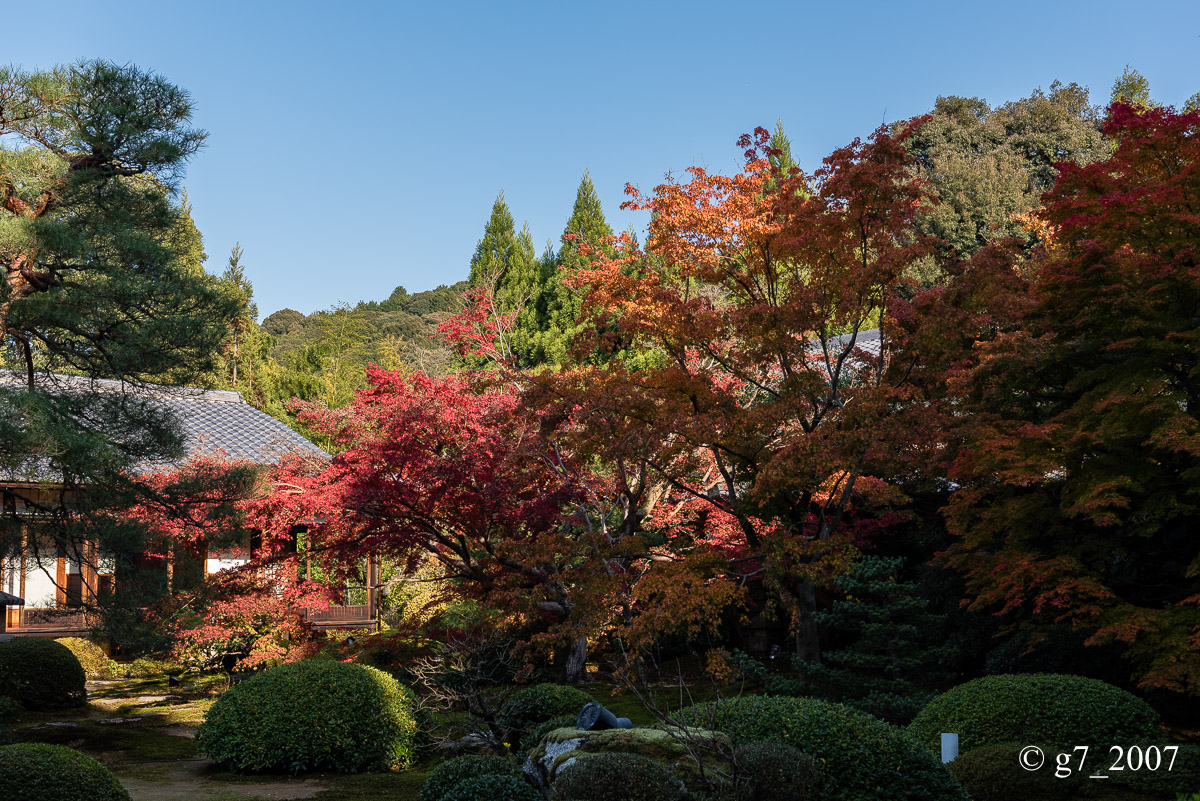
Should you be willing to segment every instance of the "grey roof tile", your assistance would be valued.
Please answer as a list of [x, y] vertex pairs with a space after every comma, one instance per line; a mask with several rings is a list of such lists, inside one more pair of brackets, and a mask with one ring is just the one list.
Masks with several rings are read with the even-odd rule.
[[[153, 400], [173, 415], [179, 423], [185, 439], [185, 461], [195, 457], [221, 455], [230, 460], [245, 460], [260, 464], [277, 464], [284, 455], [291, 453], [328, 460], [328, 454], [280, 421], [246, 403], [238, 392], [152, 385], [134, 385], [118, 381], [51, 374], [35, 377], [42, 385], [66, 392], [107, 392], [124, 393]], [[0, 386], [23, 386], [26, 382], [23, 374], [0, 370]]]

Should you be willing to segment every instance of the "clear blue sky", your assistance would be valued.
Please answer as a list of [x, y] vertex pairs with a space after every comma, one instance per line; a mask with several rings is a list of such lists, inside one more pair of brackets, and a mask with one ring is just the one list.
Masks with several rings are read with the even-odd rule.
[[938, 95], [980, 96], [997, 105], [1059, 80], [1086, 85], [1100, 104], [1127, 62], [1148, 77], [1154, 99], [1178, 106], [1200, 87], [1200, 2], [791, 2], [742, 5], [695, 2], [398, 3], [260, 2], [61, 2], [4, 4], [2, 61], [33, 69], [95, 56], [152, 69], [193, 93], [196, 123], [210, 132], [207, 146], [191, 163], [186, 182], [213, 272], [221, 271], [233, 242], [240, 241], [262, 315], [287, 306], [306, 313], [343, 301], [385, 298], [397, 284], [418, 291], [461, 280], [496, 195], [502, 189], [518, 222], [528, 219], [538, 248], [561, 235], [582, 173], [589, 169], [613, 228], [646, 222], [618, 209], [627, 180], [645, 190], [694, 163], [719, 172], [738, 169], [737, 135], [782, 118], [802, 167], [809, 172], [833, 149], [888, 122], [928, 111]]

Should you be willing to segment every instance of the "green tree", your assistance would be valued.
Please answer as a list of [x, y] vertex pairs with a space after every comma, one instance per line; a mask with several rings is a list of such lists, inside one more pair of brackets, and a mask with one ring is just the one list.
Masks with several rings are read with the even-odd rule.
[[578, 189], [573, 210], [564, 230], [561, 248], [552, 264], [542, 260], [544, 283], [538, 302], [538, 339], [534, 362], [556, 365], [568, 364], [571, 341], [580, 329], [578, 322], [583, 293], [564, 284], [564, 277], [589, 267], [592, 257], [588, 252], [598, 249], [610, 257], [615, 255], [606, 240], [614, 235], [605, 217], [589, 173], [585, 172]]
[[948, 668], [956, 649], [947, 642], [946, 616], [929, 612], [927, 599], [920, 597], [917, 583], [901, 580], [904, 559], [869, 556], [862, 559], [850, 573], [837, 579], [837, 587], [845, 595], [816, 616], [817, 623], [831, 633], [839, 645], [822, 653], [822, 663], [804, 665], [805, 674], [812, 686], [806, 689], [839, 702], [844, 702], [894, 723], [907, 723], [929, 699], [928, 689], [953, 678]]
[[[943, 250], [967, 257], [996, 238], [1015, 237], [1032, 246], [1036, 240], [1029, 228], [1028, 214], [1040, 208], [1040, 196], [1052, 186], [1058, 174], [1056, 164], [1066, 161], [1085, 165], [1107, 157], [1112, 147], [1099, 130], [1100, 113], [1089, 102], [1087, 90], [1073, 83], [1065, 84], [1055, 81], [1047, 93], [1039, 89], [1028, 97], [993, 108], [980, 98], [939, 97], [929, 117], [909, 140], [909, 150], [916, 159], [916, 172], [930, 183], [938, 202], [917, 219], [918, 230], [940, 242]], [[921, 263], [923, 284], [936, 280], [936, 272], [929, 264]]]
[[1138, 108], [1144, 109], [1156, 105], [1150, 97], [1149, 82], [1141, 73], [1127, 64], [1122, 73], [1114, 82], [1110, 98], [1110, 103], [1127, 103]]
[[775, 129], [769, 141], [769, 145], [773, 151], [768, 158], [772, 167], [777, 169], [784, 173], [799, 166], [792, 155], [790, 139], [785, 132], [782, 120], [778, 119]]
[[520, 363], [529, 363], [532, 358], [537, 336], [536, 299], [542, 287], [542, 277], [536, 258], [532, 239], [527, 222], [519, 234], [515, 230], [513, 218], [501, 192], [493, 206], [491, 215], [471, 261], [469, 286], [487, 288], [492, 301], [496, 318], [506, 322], [501, 331], [501, 345]]
[[[174, 195], [187, 161], [202, 145], [206, 133], [191, 126], [192, 101], [187, 92], [151, 73], [96, 60], [42, 72], [0, 67], [0, 310], [5, 362], [18, 368], [19, 383], [0, 383], [0, 468], [35, 485], [50, 481], [63, 489], [57, 493], [28, 492], [0, 512], [0, 537], [20, 537], [31, 510], [40, 518], [37, 541], [83, 562], [91, 542], [116, 557], [118, 571], [131, 572], [133, 557], [148, 547], [147, 528], [121, 512], [144, 500], [149, 490], [131, 477], [136, 467], [174, 462], [184, 456], [179, 430], [150, 393], [139, 391], [144, 382], [192, 383], [213, 371], [235, 306], [202, 269], [203, 250], [187, 204]], [[54, 373], [127, 381], [125, 392], [107, 392], [57, 378]], [[129, 603], [145, 601], [126, 594]]]

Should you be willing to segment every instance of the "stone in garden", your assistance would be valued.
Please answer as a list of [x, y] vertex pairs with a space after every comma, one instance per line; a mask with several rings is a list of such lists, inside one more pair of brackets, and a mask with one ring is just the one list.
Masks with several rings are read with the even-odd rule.
[[[697, 728], [668, 730], [656, 728], [611, 729], [586, 731], [571, 727], [552, 730], [542, 742], [529, 752], [523, 767], [524, 773], [542, 792], [550, 794], [557, 777], [578, 760], [586, 759], [591, 754], [616, 752], [641, 754], [671, 770], [690, 790], [698, 786], [699, 772], [684, 743], [684, 737], [712, 745], [716, 753], [732, 754], [732, 744], [725, 734]], [[728, 762], [710, 757], [705, 768], [731, 773], [731, 767]]]

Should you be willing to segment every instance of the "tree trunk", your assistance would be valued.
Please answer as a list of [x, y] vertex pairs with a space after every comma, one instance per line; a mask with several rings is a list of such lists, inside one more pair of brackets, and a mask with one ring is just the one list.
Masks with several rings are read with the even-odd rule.
[[816, 600], [815, 585], [810, 582], [804, 582], [799, 585], [797, 594], [799, 603], [800, 620], [795, 634], [796, 656], [801, 661], [819, 662], [821, 656], [819, 636], [814, 616], [816, 611]]
[[565, 670], [565, 683], [570, 684], [580, 683], [586, 675], [585, 666], [588, 650], [586, 637], [580, 637], [573, 644], [567, 655]]

